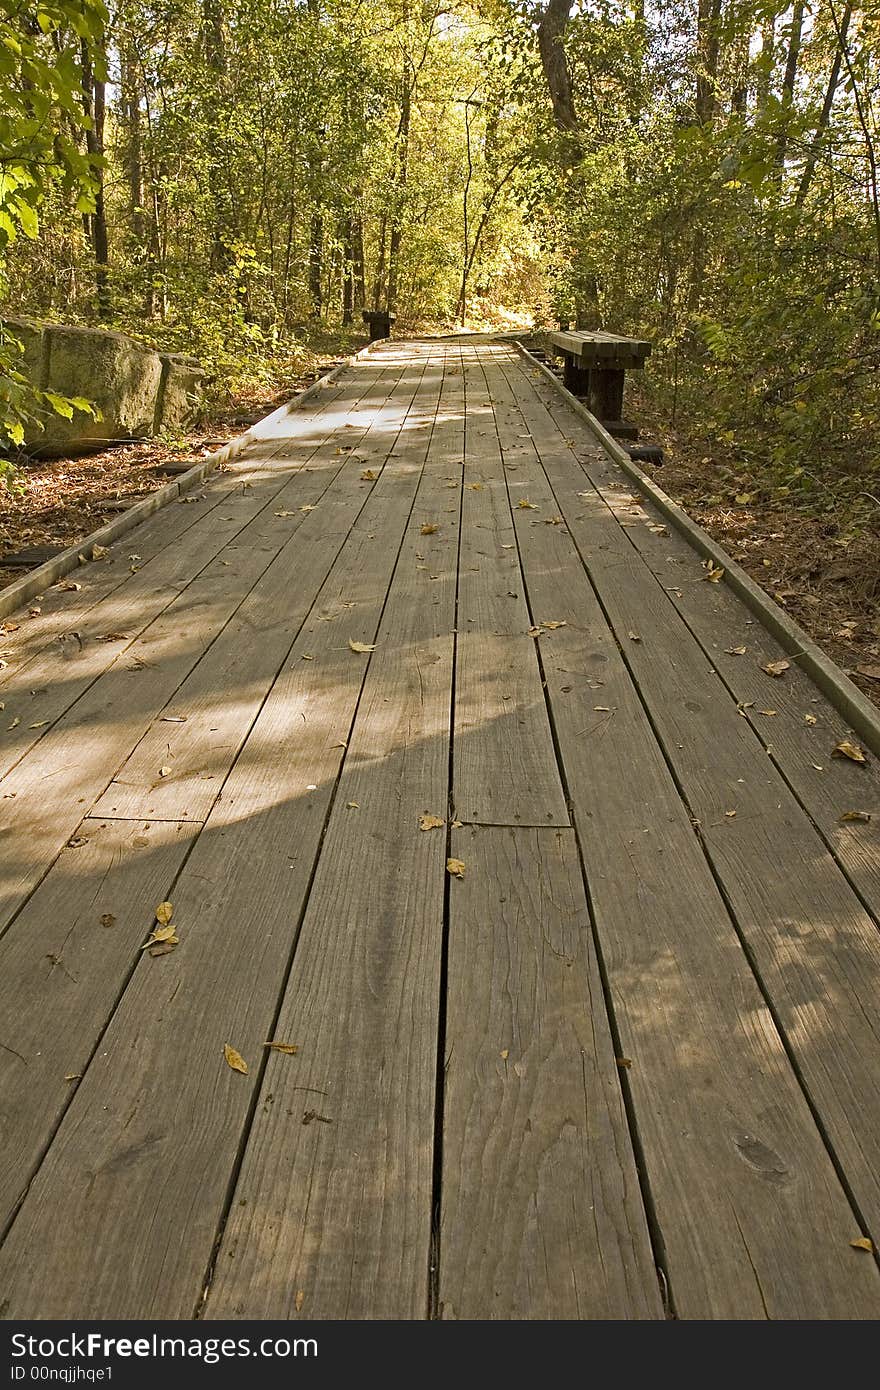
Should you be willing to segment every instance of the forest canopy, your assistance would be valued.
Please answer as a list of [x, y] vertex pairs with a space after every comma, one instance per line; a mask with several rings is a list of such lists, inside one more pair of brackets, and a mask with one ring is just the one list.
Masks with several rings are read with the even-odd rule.
[[[880, 11], [843, 0], [696, 0], [683, 4], [623, 4], [613, 0], [179, 0], [41, 0], [0, 3], [0, 271], [5, 312], [122, 328], [152, 343], [198, 355], [221, 384], [266, 372], [314, 329], [358, 326], [363, 307], [390, 307], [403, 327], [436, 329], [461, 324], [517, 329], [559, 320], [652, 338], [651, 386], [670, 414], [682, 412], [763, 468], [780, 487], [809, 491], [829, 466], [854, 478], [855, 494], [872, 498], [864, 478], [877, 473], [880, 235], [877, 147]], [[2, 424], [7, 443], [21, 440], [21, 419], [32, 408], [12, 326], [0, 342]]]

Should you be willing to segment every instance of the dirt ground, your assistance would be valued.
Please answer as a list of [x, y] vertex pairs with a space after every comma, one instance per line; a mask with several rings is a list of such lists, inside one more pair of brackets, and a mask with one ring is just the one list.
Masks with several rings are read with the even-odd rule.
[[643, 440], [657, 441], [666, 451], [663, 466], [640, 465], [796, 620], [867, 696], [880, 706], [880, 504], [873, 529], [856, 534], [843, 529], [834, 514], [814, 515], [751, 494], [748, 503], [734, 501], [735, 488], [718, 474], [718, 460], [706, 456], [705, 443], [664, 425], [647, 394], [628, 388], [628, 415], [638, 423]]

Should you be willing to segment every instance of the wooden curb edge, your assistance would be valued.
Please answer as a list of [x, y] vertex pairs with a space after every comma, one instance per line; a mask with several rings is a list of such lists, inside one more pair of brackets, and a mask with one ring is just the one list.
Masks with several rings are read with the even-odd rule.
[[170, 503], [202, 482], [219, 466], [237, 457], [250, 445], [260, 440], [269, 426], [313, 400], [358, 359], [368, 354], [374, 345], [369, 344], [350, 356], [303, 391], [170, 483], [154, 491], [111, 521], [27, 574], [0, 590], [0, 619], [9, 615], [82, 564], [95, 545], [108, 546]]
[[699, 553], [725, 570], [724, 581], [772, 634], [790, 657], [797, 657], [799, 667], [805, 671], [845, 718], [851, 730], [859, 735], [875, 755], [880, 756], [880, 712], [872, 703], [806, 633], [746, 572], [734, 559], [648, 476], [582, 403], [565, 388], [560, 380], [519, 341], [516, 345], [523, 357], [548, 380], [576, 414], [581, 417], [615, 462]]

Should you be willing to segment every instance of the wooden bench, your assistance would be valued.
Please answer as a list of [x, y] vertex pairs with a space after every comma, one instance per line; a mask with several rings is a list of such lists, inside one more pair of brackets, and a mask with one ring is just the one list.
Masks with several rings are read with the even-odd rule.
[[641, 368], [652, 349], [651, 342], [616, 335], [602, 331], [551, 331], [546, 334], [548, 349], [564, 358], [563, 380], [567, 388], [575, 395], [587, 398], [589, 409], [611, 433], [630, 436], [635, 433], [632, 427], [624, 425], [622, 418], [625, 373], [627, 369]]

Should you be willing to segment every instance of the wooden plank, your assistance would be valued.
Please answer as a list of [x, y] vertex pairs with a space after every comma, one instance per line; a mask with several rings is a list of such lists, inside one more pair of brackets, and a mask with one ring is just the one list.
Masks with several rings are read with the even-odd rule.
[[[544, 671], [583, 852], [598, 935], [623, 1054], [633, 1062], [627, 1074], [650, 1189], [664, 1245], [667, 1273], [677, 1314], [686, 1318], [875, 1317], [880, 1306], [880, 1275], [849, 1246], [860, 1230], [757, 983], [633, 683], [570, 537], [562, 527], [533, 526], [515, 510], [524, 569], [534, 613], [550, 613], [568, 625], [541, 638]], [[509, 373], [538, 449], [525, 482], [544, 509], [563, 504], [548, 483], [571, 454], [557, 430], [554, 437], [524, 375], [514, 367]], [[599, 545], [612, 542], [594, 539], [588, 562], [593, 566]], [[566, 508], [572, 530], [582, 512]]]
[[[854, 736], [842, 716], [789, 655], [723, 584], [705, 584], [703, 569], [685, 539], [668, 527], [665, 534], [649, 529], [662, 524], [649, 506], [641, 505], [627, 534], [698, 641], [755, 732], [869, 909], [880, 921], [880, 765], [870, 757], [865, 767], [831, 754], [837, 743]], [[611, 509], [619, 472], [603, 452], [597, 458], [578, 449], [578, 457], [589, 464], [589, 478]], [[782, 678], [769, 678], [763, 667], [785, 659], [791, 664]], [[840, 818], [849, 810], [863, 810], [872, 814], [870, 823], [844, 822]], [[777, 711], [773, 718], [759, 715], [758, 711], [769, 706]]]
[[445, 1318], [522, 1320], [663, 1318], [664, 1314], [624, 1109], [573, 831], [469, 827], [452, 831], [451, 853], [466, 865], [463, 881], [451, 884], [441, 1222], [439, 1250], [441, 1316]]
[[85, 821], [79, 846], [62, 850], [59, 860], [0, 944], [0, 1231], [4, 1231], [77, 1087], [79, 1081], [154, 922], [155, 907], [164, 900], [199, 827], [183, 825]]
[[432, 1210], [433, 1134], [446, 847], [442, 830], [419, 831], [421, 812], [444, 815], [447, 802], [455, 566], [446, 562], [443, 571], [420, 569], [425, 549], [419, 518], [449, 504], [446, 474], [461, 454], [460, 375], [442, 396], [437, 427], [369, 670], [275, 1033], [300, 1045], [297, 1057], [270, 1056], [204, 1312], [207, 1318], [420, 1318], [426, 1314]]
[[[598, 492], [579, 496], [583, 473], [568, 451], [558, 451], [548, 468], [563, 515], [582, 514], [570, 527], [589, 563], [592, 579], [651, 714], [652, 721], [699, 827], [706, 852], [751, 952], [762, 984], [778, 1018], [811, 1099], [870, 1231], [880, 1237], [880, 1176], [876, 1135], [880, 1126], [880, 934], [807, 815], [745, 720], [691, 633], [628, 537], [649, 531], [639, 523], [640, 505], [630, 503], [626, 533], [614, 521], [614, 512]], [[782, 682], [761, 671], [760, 708], [775, 709]], [[712, 586], [701, 579], [698, 559], [693, 555], [684, 573], [707, 604]], [[596, 477], [614, 507], [620, 508], [614, 492]], [[637, 643], [626, 638], [635, 629], [642, 637]], [[585, 461], [588, 477], [597, 466]], [[775, 725], [776, 714], [763, 719]]]
[[[127, 551], [136, 560], [124, 562], [138, 572], [112, 587], [112, 596], [94, 604], [95, 585], [86, 591], [81, 605], [69, 607], [55, 642], [22, 663], [27, 647], [18, 650], [19, 665], [13, 674], [5, 673], [3, 722], [0, 726], [0, 777], [13, 767], [127, 646], [125, 638], [106, 643], [105, 634], [125, 630], [129, 639], [139, 634], [218, 553], [248, 524], [275, 505], [296, 506], [296, 493], [302, 492], [299, 502], [314, 502], [323, 490], [308, 469], [326, 469], [327, 462], [342, 462], [331, 444], [329, 451], [309, 442], [299, 463], [293, 448], [281, 450], [276, 440], [272, 446], [272, 455], [284, 457], [283, 471], [268, 469], [264, 461], [257, 479], [224, 477], [215, 491], [224, 499], [187, 534], [185, 544], [174, 548], [170, 555], [164, 550], [142, 566], [138, 531], [127, 538]], [[104, 561], [80, 570], [85, 584], [90, 571], [100, 568]], [[373, 402], [381, 398], [382, 388], [378, 381], [373, 384]], [[329, 438], [336, 439], [335, 426], [331, 424]], [[232, 488], [241, 489], [241, 496], [232, 497]], [[357, 447], [359, 436], [355, 433], [350, 442]], [[114, 563], [112, 551], [106, 563]], [[290, 479], [291, 465], [297, 470]]]
[[[1, 784], [0, 826], [5, 854], [0, 869], [0, 927], [1, 931], [42, 877], [69, 836], [120, 765], [236, 611], [290, 535], [291, 520], [263, 508], [248, 533], [249, 546], [228, 547], [169, 605], [114, 665], [98, 679]], [[306, 514], [300, 530], [323, 533], [324, 519], [319, 508]], [[246, 496], [229, 501], [230, 510], [252, 507]], [[336, 456], [326, 465], [333, 478], [339, 469]], [[315, 486], [321, 491], [320, 472], [315, 468]], [[52, 799], [46, 799], [47, 778], [52, 789]], [[342, 482], [345, 492], [353, 486]]]
[[479, 349], [464, 349], [464, 365], [467, 399], [465, 464], [457, 619], [456, 678], [453, 755], [455, 811], [460, 820], [485, 824], [568, 825], [568, 814], [560, 779], [523, 590], [492, 402], [482, 373]]
[[[776, 1011], [812, 1099], [870, 1230], [880, 1232], [880, 1199], [875, 1140], [880, 1109], [880, 1006], [880, 941], [875, 920], [866, 912], [817, 834], [814, 825], [766, 756], [766, 750], [738, 714], [698, 645], [680, 640], [674, 667], [652, 660], [650, 650], [631, 651], [629, 658], [667, 752], [699, 824], [707, 852], [752, 952], [764, 987]], [[602, 565], [592, 569], [615, 628], [632, 621], [636, 602], [650, 642], [667, 652], [680, 622], [661, 590], [648, 591], [642, 575], [625, 565], [614, 564], [614, 596], [606, 601]], [[771, 681], [765, 675], [764, 699]]]
[[[429, 356], [423, 386], [407, 421], [406, 446], [392, 464], [399, 474], [399, 498], [381, 533], [359, 535], [328, 581], [328, 602], [343, 592], [356, 597], [357, 605], [295, 644], [172, 894], [182, 942], [171, 955], [139, 965], [0, 1253], [0, 1280], [11, 1316], [191, 1318], [198, 1306], [262, 1071], [265, 1040], [277, 1035], [276, 1013], [368, 660], [349, 649], [348, 640], [373, 643], [437, 405], [437, 374]], [[345, 814], [342, 855], [333, 872], [344, 868], [360, 814], [337, 801]], [[224, 1062], [224, 1043], [237, 1047], [250, 1065], [245, 1077]], [[382, 750], [364, 743], [357, 753], [365, 776]], [[380, 719], [388, 713], [384, 691], [377, 695]], [[418, 594], [422, 613], [438, 611]], [[339, 949], [349, 949], [336, 921]], [[339, 1015], [334, 999], [326, 1023]], [[417, 583], [407, 567], [406, 586]], [[275, 1108], [266, 1092], [261, 1105]], [[427, 572], [417, 572], [427, 591]]]
[[[342, 609], [321, 603], [313, 607], [319, 589], [351, 531], [377, 534], [383, 529], [383, 514], [400, 491], [400, 474], [392, 467], [382, 473], [400, 437], [397, 433], [414, 395], [410, 386], [392, 408], [375, 408], [372, 431], [361, 437], [356, 456], [340, 479], [340, 490], [328, 493], [320, 505], [321, 523], [303, 527], [281, 550], [209, 650], [173, 696], [173, 705], [154, 721], [96, 805], [95, 814], [126, 818], [205, 819], [271, 684], [304, 622], [306, 637], [325, 621], [336, 621]], [[363, 471], [372, 472], [379, 481], [362, 481]], [[282, 520], [293, 529], [301, 516]]]

